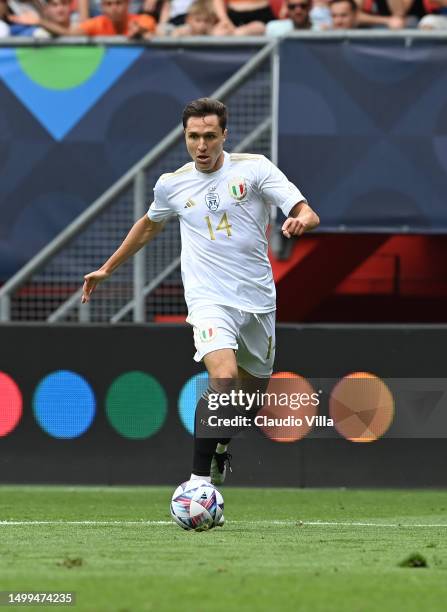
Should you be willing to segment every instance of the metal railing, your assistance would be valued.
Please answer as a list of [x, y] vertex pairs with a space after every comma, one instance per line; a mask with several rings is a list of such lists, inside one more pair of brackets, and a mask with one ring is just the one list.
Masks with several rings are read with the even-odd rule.
[[[147, 209], [147, 197], [159, 175], [167, 170], [174, 169], [188, 160], [183, 141], [183, 128], [179, 124], [146, 155], [10, 279], [0, 290], [0, 322], [18, 320], [55, 322], [59, 321], [106, 322], [131, 321], [142, 322], [160, 314], [177, 314], [185, 311], [179, 271], [180, 239], [177, 222], [169, 222], [160, 236], [117, 270], [112, 277], [95, 291], [95, 299], [88, 305], [80, 305], [82, 275], [100, 266], [118, 245], [134, 221], [142, 216]], [[230, 110], [231, 126], [228, 150], [260, 152], [275, 158], [275, 146], [271, 135], [277, 133], [276, 118], [279, 78], [278, 41], [263, 40], [264, 44], [258, 52], [212, 95], [225, 101]], [[251, 39], [250, 45], [257, 43]]]

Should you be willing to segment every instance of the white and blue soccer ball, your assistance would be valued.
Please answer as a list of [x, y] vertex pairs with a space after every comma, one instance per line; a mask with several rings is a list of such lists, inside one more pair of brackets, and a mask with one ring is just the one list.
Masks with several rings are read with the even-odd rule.
[[194, 479], [180, 484], [176, 489], [172, 497], [170, 510], [172, 518], [181, 527], [186, 530], [204, 531], [209, 530], [216, 526], [223, 526], [223, 517], [224, 501], [220, 492], [210, 483], [204, 480], [198, 479]]

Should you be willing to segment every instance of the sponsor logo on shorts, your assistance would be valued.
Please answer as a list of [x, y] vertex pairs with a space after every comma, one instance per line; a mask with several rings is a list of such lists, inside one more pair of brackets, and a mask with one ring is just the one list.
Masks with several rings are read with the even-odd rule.
[[236, 199], [237, 201], [241, 201], [247, 194], [247, 189], [245, 179], [241, 177], [237, 177], [229, 181], [228, 186], [229, 192], [232, 198]]

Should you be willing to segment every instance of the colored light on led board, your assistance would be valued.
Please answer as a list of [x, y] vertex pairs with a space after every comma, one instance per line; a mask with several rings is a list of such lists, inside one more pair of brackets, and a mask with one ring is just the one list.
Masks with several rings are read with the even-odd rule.
[[379, 437], [383, 436], [392, 424], [394, 416], [394, 398], [386, 383], [380, 378], [373, 374], [366, 372], [354, 372], [341, 379], [335, 386], [331, 393], [329, 404], [330, 417], [334, 419], [334, 426], [341, 435], [352, 442], [365, 443], [376, 441]]
[[[295, 373], [282, 371], [274, 373], [271, 377], [266, 392], [269, 398], [276, 398], [276, 401], [269, 399], [258, 413], [258, 416], [275, 421], [275, 425], [260, 425], [259, 427], [265, 436], [276, 442], [283, 443], [295, 442], [307, 436], [312, 429], [305, 417], [311, 419], [317, 415], [319, 401], [310, 399], [315, 396], [315, 390], [307, 379]], [[298, 408], [291, 403], [294, 397], [307, 397], [305, 403]], [[286, 423], [288, 417], [300, 417], [302, 423], [281, 425], [280, 421]], [[291, 401], [282, 402], [282, 398], [287, 398]]]
[[37, 422], [46, 433], [55, 438], [70, 439], [79, 437], [89, 428], [93, 421], [96, 409], [96, 403], [94, 394], [90, 385], [83, 377], [73, 371], [61, 370], [47, 375], [39, 384], [35, 391], [33, 399], [33, 410]]
[[207, 372], [202, 372], [190, 378], [183, 386], [179, 395], [178, 408], [180, 419], [187, 432], [193, 435], [194, 431], [194, 424], [195, 412], [198, 400], [208, 387], [208, 376]]
[[0, 372], [0, 437], [4, 437], [13, 431], [21, 419], [23, 407], [22, 395], [16, 383], [10, 376], [3, 372]]
[[106, 415], [112, 427], [125, 438], [136, 439], [145, 439], [151, 437], [159, 431], [165, 422], [167, 414], [167, 399], [164, 389], [155, 378], [143, 372], [133, 371], [121, 375], [114, 380], [107, 393], [106, 400]]

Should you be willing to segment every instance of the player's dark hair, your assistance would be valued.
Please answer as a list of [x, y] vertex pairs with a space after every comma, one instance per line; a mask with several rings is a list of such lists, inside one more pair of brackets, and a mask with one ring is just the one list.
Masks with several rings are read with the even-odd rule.
[[221, 129], [224, 131], [226, 127], [228, 114], [227, 108], [223, 103], [216, 99], [208, 98], [201, 98], [191, 102], [184, 108], [182, 120], [184, 129], [186, 129], [187, 122], [190, 117], [203, 117], [209, 115], [217, 115]]

